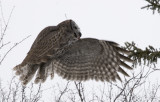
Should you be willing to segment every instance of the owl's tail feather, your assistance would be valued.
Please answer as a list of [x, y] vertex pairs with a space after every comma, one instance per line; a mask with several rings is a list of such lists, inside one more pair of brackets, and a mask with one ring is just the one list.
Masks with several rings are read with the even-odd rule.
[[28, 64], [24, 66], [22, 66], [20, 65], [22, 64], [18, 65], [12, 69], [16, 71], [16, 75], [19, 75], [20, 77], [21, 82], [22, 80], [23, 85], [26, 85], [33, 77], [39, 66], [38, 65], [34, 65]]

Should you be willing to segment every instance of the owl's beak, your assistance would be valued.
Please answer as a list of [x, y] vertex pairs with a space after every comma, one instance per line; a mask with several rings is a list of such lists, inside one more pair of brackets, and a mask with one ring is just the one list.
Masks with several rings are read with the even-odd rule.
[[77, 37], [78, 40], [80, 40], [80, 37]]
[[78, 40], [79, 40], [82, 34], [81, 33], [80, 31], [79, 33]]

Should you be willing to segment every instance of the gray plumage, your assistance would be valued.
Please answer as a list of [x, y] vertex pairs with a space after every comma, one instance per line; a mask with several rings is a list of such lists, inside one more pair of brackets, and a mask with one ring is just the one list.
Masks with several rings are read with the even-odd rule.
[[[15, 69], [17, 75], [20, 75], [20, 79], [23, 83], [25, 85], [32, 79], [36, 72], [37, 71], [35, 82], [35, 83], [44, 82], [50, 74], [52, 79], [53, 78], [55, 73], [67, 80], [76, 80], [83, 81], [91, 79], [99, 80], [104, 81], [114, 81], [117, 79], [121, 81], [121, 79], [118, 72], [119, 72], [125, 75], [126, 76], [130, 76], [120, 67], [122, 66], [128, 69], [133, 69], [121, 60], [132, 62], [132, 60], [125, 56], [123, 55], [125, 54], [129, 54], [130, 52], [120, 48], [118, 44], [114, 42], [89, 38], [79, 39], [81, 35], [78, 26], [71, 20], [67, 20], [56, 26], [52, 27], [48, 27], [41, 31], [40, 33], [33, 44], [28, 54], [22, 63], [14, 68], [14, 71]], [[64, 26], [59, 26], [59, 25], [63, 25]]]
[[[128, 55], [129, 53], [129, 52], [119, 47], [118, 44], [117, 44], [113, 42], [101, 40], [90, 38], [86, 38], [84, 39], [79, 40], [70, 46], [66, 49], [65, 53], [64, 53], [58, 57], [53, 59], [52, 62], [53, 68], [57, 74], [61, 76], [65, 79], [70, 80], [77, 80], [82, 81], [90, 79], [92, 79], [104, 81], [114, 81], [117, 79], [121, 81], [121, 79], [119, 76], [118, 72], [120, 72], [125, 75], [128, 76], [130, 76], [120, 67], [122, 66], [128, 69], [133, 69], [121, 60], [122, 59], [129, 62], [133, 62], [129, 58], [123, 55], [124, 53], [124, 50]], [[122, 54], [120, 54], [122, 50], [123, 52]]]

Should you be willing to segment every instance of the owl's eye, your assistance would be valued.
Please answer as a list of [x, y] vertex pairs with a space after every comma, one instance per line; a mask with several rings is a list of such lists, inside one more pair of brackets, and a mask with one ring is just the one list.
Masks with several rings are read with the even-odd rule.
[[80, 31], [79, 34], [80, 38], [82, 35]]
[[74, 34], [74, 35], [77, 39], [77, 34], [75, 33]]
[[74, 28], [77, 29], [76, 25]]

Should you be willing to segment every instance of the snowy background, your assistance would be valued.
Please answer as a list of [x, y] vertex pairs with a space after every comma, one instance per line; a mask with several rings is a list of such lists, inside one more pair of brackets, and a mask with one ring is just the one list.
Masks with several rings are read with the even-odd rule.
[[[12, 13], [8, 28], [6, 33], [4, 42], [10, 41], [11, 43], [10, 45], [5, 47], [0, 54], [4, 55], [7, 50], [16, 43], [20, 41], [29, 35], [31, 36], [12, 50], [7, 56], [3, 62], [0, 66], [0, 78], [3, 85], [7, 84], [10, 79], [14, 76], [13, 67], [22, 62], [30, 48], [33, 42], [39, 33], [44, 27], [52, 25], [56, 25], [61, 22], [67, 19], [71, 19], [75, 21], [79, 26], [81, 30], [82, 34], [82, 38], [89, 37], [101, 39], [114, 41], [118, 43], [123, 46], [125, 42], [129, 42], [134, 41], [139, 47], [144, 48], [149, 45], [151, 45], [156, 48], [159, 48], [160, 40], [160, 17], [157, 13], [153, 15], [151, 10], [140, 9], [147, 4], [144, 0], [1, 0], [3, 15], [1, 12], [1, 18], [4, 18], [6, 22], [9, 17], [10, 13], [14, 7], [13, 13]], [[50, 87], [61, 79], [61, 78], [57, 76], [52, 80], [48, 79], [43, 85], [46, 89]], [[150, 80], [154, 82], [160, 81], [158, 72], [153, 74]], [[96, 82], [89, 81], [88, 84], [92, 85], [96, 83]], [[48, 97], [46, 95], [45, 100], [49, 100], [49, 94]], [[1, 25], [3, 24], [1, 21]]]

